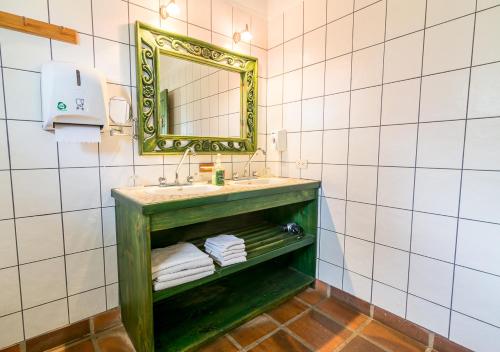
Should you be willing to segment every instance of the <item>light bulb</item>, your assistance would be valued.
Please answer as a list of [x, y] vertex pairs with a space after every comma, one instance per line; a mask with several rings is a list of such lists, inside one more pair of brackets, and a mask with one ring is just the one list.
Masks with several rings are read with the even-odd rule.
[[179, 7], [175, 2], [175, 0], [171, 0], [167, 5], [164, 5], [160, 6], [160, 15], [162, 19], [166, 19], [173, 16], [178, 16], [180, 12], [180, 8]]
[[246, 42], [250, 42], [253, 37], [250, 31], [249, 30], [248, 25], [247, 23], [245, 29], [241, 34], [241, 39]]

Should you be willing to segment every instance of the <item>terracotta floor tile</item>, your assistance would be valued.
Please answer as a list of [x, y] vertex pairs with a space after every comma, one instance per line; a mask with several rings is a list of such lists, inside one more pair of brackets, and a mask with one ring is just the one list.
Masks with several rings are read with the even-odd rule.
[[375, 342], [383, 346], [392, 351], [403, 352], [414, 352], [425, 351], [426, 347], [420, 343], [410, 338], [375, 321], [373, 321], [365, 327], [361, 333], [366, 337]]
[[247, 346], [255, 341], [260, 338], [276, 329], [278, 325], [274, 323], [271, 319], [263, 315], [261, 315], [230, 332], [230, 335], [242, 346]]
[[349, 307], [341, 303], [335, 298], [328, 298], [317, 305], [317, 308], [331, 317], [338, 322], [352, 330], [356, 329], [363, 323], [368, 319], [368, 317], [360, 313], [353, 310]]
[[297, 297], [312, 305], [314, 305], [318, 303], [325, 298], [326, 298], [326, 291], [318, 289], [308, 288], [299, 294], [298, 293]]
[[114, 308], [116, 309], [109, 310], [98, 315], [93, 318], [94, 332], [97, 333], [113, 327], [121, 323], [121, 312], [119, 308]]
[[113, 329], [99, 336], [97, 341], [101, 352], [136, 352], [127, 334], [125, 329], [121, 326], [121, 327]]
[[306, 310], [308, 307], [302, 303], [295, 299], [291, 299], [280, 306], [272, 310], [268, 314], [281, 323], [285, 323], [292, 318]]
[[368, 341], [361, 337], [357, 336], [346, 345], [341, 351], [344, 352], [384, 352], [384, 350], [380, 348]]
[[89, 339], [88, 339], [72, 344], [68, 346], [62, 346], [57, 348], [53, 350], [50, 351], [53, 352], [94, 352], [95, 350], [92, 341]]
[[283, 331], [279, 331], [268, 338], [249, 351], [256, 352], [306, 352], [310, 351], [307, 347], [285, 332]]
[[199, 352], [237, 352], [238, 350], [229, 340], [227, 337], [223, 336], [217, 339], [211, 343], [197, 350]]
[[347, 339], [352, 334], [349, 330], [321, 314], [314, 311], [310, 311], [297, 320], [292, 322], [288, 327], [290, 330], [313, 346], [318, 351], [331, 351]]

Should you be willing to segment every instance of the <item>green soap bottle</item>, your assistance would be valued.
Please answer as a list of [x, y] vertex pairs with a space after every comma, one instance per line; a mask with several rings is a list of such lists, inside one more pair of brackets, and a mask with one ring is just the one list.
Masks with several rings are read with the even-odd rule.
[[217, 154], [215, 165], [213, 169], [212, 176], [212, 184], [215, 185], [220, 186], [224, 186], [225, 175], [225, 171], [222, 165], [221, 160], [221, 155]]

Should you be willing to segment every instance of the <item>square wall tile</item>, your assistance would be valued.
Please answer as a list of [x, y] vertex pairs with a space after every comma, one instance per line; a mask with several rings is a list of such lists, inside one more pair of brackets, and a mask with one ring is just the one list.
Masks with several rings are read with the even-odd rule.
[[0, 222], [0, 268], [10, 267], [16, 265], [17, 265], [17, 251], [16, 238], [14, 224], [14, 220], [4, 220]]
[[383, 81], [386, 83], [420, 76], [421, 72], [423, 43], [424, 31], [419, 31], [419, 32], [388, 41], [386, 44], [384, 64], [384, 74]]
[[102, 235], [101, 214], [100, 209], [91, 209], [87, 210], [67, 212], [63, 213], [64, 225], [65, 249], [66, 254], [74, 253], [97, 248], [103, 245]]
[[380, 307], [388, 311], [401, 317], [405, 317], [406, 305], [406, 293], [381, 283], [374, 281], [373, 284], [372, 303], [376, 306]]
[[[130, 85], [130, 79], [131, 75], [130, 70], [130, 58], [129, 47], [128, 45], [104, 39], [94, 38], [95, 64], [95, 68], [102, 72], [106, 78], [107, 82], [126, 85]], [[115, 0], [121, 2], [121, 0]]]
[[308, 33], [304, 34], [304, 38], [303, 42], [304, 44], [303, 65], [305, 66], [317, 63], [325, 60], [326, 30], [326, 25]]
[[206, 29], [211, 29], [211, 0], [199, 0], [195, 2], [193, 1], [188, 1], [188, 8], [187, 12], [188, 16], [188, 23], [205, 28]]
[[23, 312], [25, 337], [28, 339], [52, 330], [54, 330], [68, 324], [68, 311], [67, 298], [49, 303], [26, 310]]
[[75, 64], [80, 65], [83, 67], [93, 67], [94, 54], [93, 47], [93, 37], [90, 35], [81, 34], [80, 32], [79, 37], [79, 43], [76, 47], [74, 44], [57, 41], [56, 40], [52, 41], [52, 56], [54, 61], [58, 61], [71, 62]]
[[376, 200], [377, 170], [377, 166], [348, 166], [348, 179], [347, 200], [362, 202], [374, 204]]
[[262, 17], [259, 15], [252, 15], [251, 20], [251, 28], [253, 36], [251, 43], [252, 47], [257, 46], [264, 49], [268, 48], [267, 39], [268, 26], [267, 23], [267, 18]]
[[426, 0], [415, 0], [413, 1], [389, 1], [387, 4], [386, 37], [389, 39], [396, 37], [422, 29], [424, 26], [425, 18]]
[[457, 219], [452, 217], [429, 214], [424, 213], [414, 212], [413, 216], [412, 239], [411, 247], [412, 252], [444, 261], [453, 262], [455, 253], [455, 242], [457, 227]]
[[102, 216], [103, 234], [104, 246], [108, 246], [111, 245], [116, 244], [116, 230], [115, 207], [109, 207], [107, 208], [102, 208]]
[[346, 234], [350, 236], [355, 237], [369, 241], [374, 241], [375, 219], [375, 205], [351, 202], [347, 202], [346, 213]]
[[334, 232], [345, 233], [345, 201], [336, 199], [330, 198], [321, 197], [321, 214], [320, 218], [321, 228], [329, 230]]
[[[269, 98], [268, 106], [269, 105], [284, 103], [299, 101], [301, 98], [303, 86], [302, 79], [302, 71], [301, 69], [287, 73], [280, 77], [280, 81], [283, 81], [282, 96], [277, 96], [280, 92], [279, 90], [268, 94], [276, 94], [276, 98], [274, 99]], [[270, 84], [268, 88], [270, 92], [273, 88]], [[269, 82], [274, 81], [274, 79], [270, 79]]]
[[100, 152], [100, 160], [101, 166], [124, 166], [133, 164], [133, 146], [131, 138], [128, 136], [115, 136], [103, 135], [101, 140], [99, 152]]
[[353, 54], [352, 65], [352, 89], [362, 88], [381, 84], [382, 80], [382, 69], [384, 45], [380, 44], [375, 46], [358, 51]]
[[369, 302], [371, 298], [372, 286], [372, 280], [351, 271], [344, 270], [343, 281], [343, 290], [365, 301]]
[[347, 167], [346, 165], [332, 165], [324, 164], [322, 172], [322, 184], [323, 196], [341, 199], [346, 199], [346, 189]]
[[[50, 19], [52, 23], [74, 29], [81, 33], [92, 34], [92, 8], [90, 0], [75, 0], [71, 2], [68, 2], [64, 0], [52, 0], [48, 2], [50, 14]], [[56, 41], [52, 42], [53, 46], [56, 42]]]
[[500, 223], [500, 175], [498, 172], [476, 171], [467, 171], [463, 172], [461, 200], [460, 217], [465, 218]]
[[474, 221], [468, 220], [460, 220], [458, 230], [458, 238], [456, 259], [456, 263], [463, 266], [498, 275], [500, 275], [500, 265], [498, 262], [498, 250], [500, 247], [500, 225]]
[[412, 207], [414, 176], [414, 168], [383, 167], [380, 167], [378, 177], [378, 193], [377, 204], [382, 205], [406, 209], [411, 209]]
[[349, 139], [348, 164], [367, 165], [377, 165], [378, 159], [378, 153], [379, 135], [380, 127], [370, 127], [368, 128], [362, 128], [350, 129]]
[[472, 15], [459, 19], [434, 27], [427, 29], [426, 36], [424, 54], [423, 72], [425, 75], [435, 73], [466, 67], [470, 65], [472, 50], [472, 41], [474, 20], [474, 16]]
[[475, 0], [441, 0], [437, 1], [435, 0], [429, 2], [427, 6], [427, 26], [431, 26], [440, 23], [472, 13], [475, 11]]
[[452, 311], [451, 319], [450, 338], [451, 340], [456, 342], [473, 350], [479, 351], [483, 350], [486, 351], [492, 348], [495, 350], [500, 349], [500, 341], [497, 336], [500, 336], [500, 329], [491, 325], [482, 322], [462, 314]]
[[500, 294], [500, 277], [457, 266], [455, 270], [455, 275], [453, 295], [453, 308], [454, 310], [496, 326], [500, 325], [500, 317], [496, 313], [500, 308], [500, 302], [498, 298]]
[[89, 143], [66, 143], [63, 145], [62, 143], [59, 149], [59, 157], [60, 167], [86, 167], [99, 166], [98, 145]]
[[212, 0], [212, 28], [213, 32], [219, 33], [232, 38], [233, 32], [232, 27], [232, 23], [233, 9], [230, 3], [223, 0]]
[[380, 154], [379, 161], [380, 165], [389, 166], [402, 166], [411, 167], [415, 165], [415, 158], [417, 139], [417, 124], [408, 124], [406, 125], [382, 126], [380, 136]]
[[382, 99], [382, 111], [381, 120], [382, 124], [416, 123], [418, 119], [420, 91], [420, 79], [414, 79], [384, 85], [384, 91]]
[[496, 63], [472, 68], [471, 74], [470, 90], [468, 112], [468, 118], [472, 118], [496, 116], [500, 115], [500, 63]]
[[284, 14], [284, 41], [287, 41], [303, 34], [303, 3], [301, 2], [291, 8], [287, 9]]
[[345, 258], [345, 269], [346, 269], [367, 277], [371, 277], [372, 273], [373, 243], [347, 236], [346, 235], [345, 242], [345, 250], [344, 254]]
[[323, 144], [322, 140], [323, 132], [319, 131], [320, 132], [302, 132], [301, 139], [301, 159], [306, 160], [311, 163], [321, 163], [322, 159], [322, 144]]
[[492, 118], [488, 119], [468, 120], [465, 145], [464, 168], [473, 169], [477, 169], [500, 170], [500, 158], [498, 158], [500, 151], [500, 118]]
[[[284, 43], [284, 55], [283, 53], [284, 59], [283, 66], [284, 72], [287, 72], [301, 68], [302, 66], [303, 37], [302, 36]], [[269, 55], [272, 49], [268, 51], [268, 55]]]
[[136, 21], [140, 21], [149, 25], [156, 27], [160, 27], [160, 17], [158, 7], [155, 7], [155, 9], [149, 9], [142, 6], [137, 6], [130, 3], [128, 9], [128, 16], [130, 39], [130, 44], [135, 46], [135, 25]]
[[[39, 73], [24, 71], [3, 68], [3, 73], [5, 92], [4, 91], [5, 98], [6, 118], [11, 119], [16, 119], [40, 121], [42, 120], [41, 96], [40, 83], [41, 76]], [[19, 101], [29, 101], [31, 104], [19, 104]]]
[[318, 269], [318, 279], [334, 287], [341, 289], [342, 287], [342, 280], [343, 272], [342, 268], [321, 260], [319, 260], [317, 265]]
[[469, 82], [469, 70], [466, 69], [428, 76], [423, 78], [422, 84], [421, 103], [420, 121], [431, 121], [461, 119], [466, 117], [467, 101]]
[[118, 283], [106, 286], [106, 299], [107, 309], [112, 309], [118, 307], [119, 303], [119, 298]]
[[[4, 97], [5, 97], [3, 84], [1, 88], [0, 86], [0, 119], [4, 119], [6, 118], [5, 113], [5, 101]], [[3, 75], [1, 71], [0, 73], [0, 79], [5, 83], [3, 79]]]
[[0, 171], [0, 219], [7, 219], [13, 217], [13, 208], [12, 193], [10, 171]]
[[270, 18], [268, 22], [274, 24], [272, 28], [272, 30], [268, 30], [267, 32], [267, 36], [268, 48], [272, 48], [279, 44], [283, 43], [283, 30], [284, 24], [283, 26], [284, 17], [282, 13], [280, 13]]
[[419, 124], [417, 162], [417, 167], [430, 167], [453, 168], [457, 169], [461, 168], [462, 162], [463, 147], [465, 130], [465, 121], [452, 121], [429, 123]]
[[96, 249], [89, 251], [73, 254], [66, 256], [66, 270], [68, 286], [68, 294], [71, 295], [99, 287], [104, 285], [104, 266], [103, 249]]
[[335, 57], [346, 54], [352, 51], [352, 45], [353, 15], [350, 15], [333, 22], [332, 22], [327, 25], [326, 48], [326, 57], [327, 59]]
[[118, 278], [117, 255], [117, 246], [104, 247], [105, 265], [105, 278], [106, 284], [114, 283], [118, 282]]
[[40, 72], [42, 64], [51, 60], [50, 45], [50, 40], [46, 38], [41, 37], [6, 29], [0, 29], [0, 35], [2, 38], [2, 66], [11, 68], [23, 70]]
[[31, 3], [27, 4], [14, 0], [7, 0], [2, 3], [2, 11], [13, 13], [17, 15], [29, 17], [42, 21], [47, 21], [47, 4], [45, 1], [41, 0], [32, 1]]
[[416, 170], [414, 209], [415, 210], [444, 215], [454, 216], [458, 216], [458, 209], [460, 182], [460, 170], [420, 169]]
[[325, 65], [323, 62], [307, 67], [303, 68], [303, 82], [302, 99], [306, 99], [320, 96], [324, 94], [325, 69]]
[[[268, 51], [268, 71], [269, 77], [273, 77], [279, 74], [283, 74], [284, 52], [284, 45], [280, 45], [273, 48]], [[297, 53], [294, 54], [297, 55]]]
[[324, 130], [323, 147], [323, 163], [336, 164], [347, 164], [348, 133], [347, 128], [342, 130]]
[[327, 0], [304, 0], [304, 32], [308, 32], [322, 25], [326, 24], [327, 6]]
[[411, 211], [385, 207], [381, 206], [377, 206], [375, 242], [381, 244], [403, 250], [409, 251], [410, 245], [410, 238], [412, 222], [412, 215]]
[[349, 115], [350, 95], [349, 91], [345, 93], [337, 94], [333, 95], [325, 96], [324, 101], [324, 129], [326, 130], [330, 129], [349, 128]]
[[[100, 1], [92, 0], [92, 8], [93, 30], [96, 36], [124, 43], [129, 43], [128, 22], [128, 8], [127, 4], [120, 0], [116, 0]], [[111, 17], [110, 14], [114, 14]]]
[[352, 13], [354, 10], [354, 0], [327, 0], [327, 22], [330, 22], [336, 19], [343, 17], [348, 14]]
[[498, 0], [478, 0], [477, 5], [477, 9], [478, 11], [481, 10], [500, 4], [500, 1]]
[[105, 311], [106, 309], [106, 293], [104, 288], [100, 288], [72, 296], [68, 298], [69, 311], [70, 323], [76, 322], [95, 315]]
[[[301, 128], [301, 101], [284, 104], [282, 106], [283, 114], [283, 128], [287, 130], [287, 132], [300, 132]], [[273, 117], [269, 114], [268, 120]], [[277, 105], [280, 107], [282, 105]]]
[[382, 90], [380, 86], [353, 91], [351, 93], [350, 127], [359, 127], [376, 126], [380, 125], [380, 110]]
[[[290, 133], [290, 131], [287, 135], [287, 150], [281, 154], [281, 160], [285, 162], [291, 162], [296, 163], [294, 162], [300, 159], [301, 133], [299, 132]], [[272, 158], [278, 158], [277, 155]], [[269, 160], [269, 155], [266, 159]]]
[[354, 13], [354, 30], [353, 47], [355, 51], [384, 41], [385, 31], [385, 17], [386, 11], [385, 6], [385, 2], [382, 1]]
[[500, 60], [500, 49], [496, 44], [496, 36], [500, 31], [500, 8], [496, 7], [483, 12], [478, 13], [476, 18], [475, 31], [473, 57], [473, 64], [476, 65]]
[[[9, 139], [11, 154], [11, 164], [13, 169], [44, 168], [57, 168], [58, 164], [57, 153], [57, 144], [53, 133], [42, 129], [39, 122], [23, 121], [8, 121]], [[32, 152], [36, 149], [36, 153]], [[30, 140], [30, 143], [25, 142]]]
[[19, 285], [19, 276], [17, 267], [13, 267], [0, 270], [0, 282], [2, 289], [0, 292], [0, 314], [3, 316], [21, 310], [21, 303]]
[[432, 259], [413, 254], [411, 254], [410, 263], [409, 292], [423, 298], [446, 307], [450, 307], [451, 301], [451, 296], [453, 277], [453, 265]]
[[323, 115], [324, 107], [323, 96], [318, 98], [302, 100], [302, 131], [312, 131], [323, 130]]
[[[267, 132], [268, 130], [270, 134], [282, 128], [283, 112], [283, 106], [281, 105], [273, 105], [275, 106], [268, 107], [267, 110]], [[299, 131], [300, 129], [300, 119], [299, 121]], [[298, 103], [299, 105], [300, 107], [300, 103]]]
[[22, 265], [19, 268], [20, 273], [21, 289], [24, 309], [66, 297], [66, 280], [63, 257], [56, 258]]
[[24, 339], [23, 330], [22, 313], [20, 312], [9, 315], [4, 316], [0, 318], [0, 348], [6, 347], [21, 341]]
[[[12, 171], [12, 178], [15, 210], [18, 217], [55, 213], [61, 211], [58, 170], [54, 169], [41, 169], [37, 170], [20, 170]], [[34, 180], [36, 180], [36, 187], [33, 187]]]
[[69, 211], [82, 209], [95, 208], [100, 206], [100, 185], [99, 168], [72, 168], [68, 169], [60, 169], [62, 204], [63, 211]]
[[377, 244], [375, 247], [374, 272], [374, 279], [381, 282], [404, 291], [407, 289], [408, 276], [409, 254], [408, 252], [402, 251]]
[[351, 70], [351, 53], [343, 56], [326, 61], [325, 82], [325, 94], [333, 94], [350, 90]]
[[19, 260], [20, 264], [37, 261], [63, 255], [64, 253], [62, 223], [60, 214], [54, 214], [52, 215], [40, 216], [16, 219], [17, 240]]
[[448, 336], [448, 330], [450, 314], [450, 310], [435, 304], [412, 295], [408, 295], [407, 312], [407, 319], [443, 336]]

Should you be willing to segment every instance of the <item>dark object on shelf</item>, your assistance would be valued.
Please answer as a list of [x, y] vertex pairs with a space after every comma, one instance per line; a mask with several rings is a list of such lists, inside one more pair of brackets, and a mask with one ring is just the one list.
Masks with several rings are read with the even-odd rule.
[[291, 234], [296, 235], [300, 237], [304, 235], [304, 230], [301, 226], [296, 223], [289, 223], [285, 225], [282, 225], [282, 229], [283, 231]]

